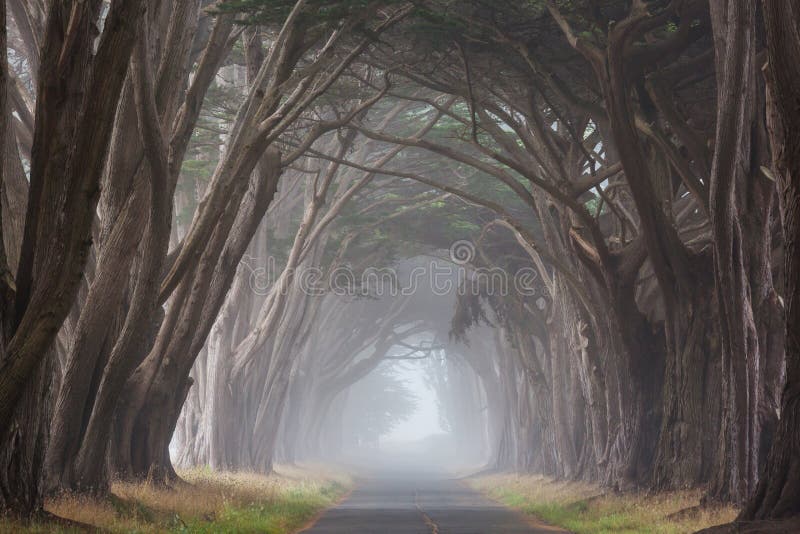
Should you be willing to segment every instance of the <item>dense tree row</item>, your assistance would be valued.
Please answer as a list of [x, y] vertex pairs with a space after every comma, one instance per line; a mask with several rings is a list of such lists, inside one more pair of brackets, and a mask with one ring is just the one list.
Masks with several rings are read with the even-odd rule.
[[[65, 490], [107, 492], [111, 475], [174, 481], [170, 442], [180, 463], [267, 472], [276, 459], [334, 455], [329, 443], [347, 444], [347, 390], [389, 360], [426, 358], [453, 433], [476, 437], [475, 455], [489, 454], [492, 467], [591, 480], [618, 488], [706, 487], [708, 499], [742, 504], [744, 520], [800, 514], [800, 294], [800, 152], [798, 7], [782, 1], [516, 1], [178, 0], [5, 1], [1, 2], [2, 246], [0, 250], [0, 509], [25, 515], [40, 510], [44, 493]], [[421, 258], [461, 268], [449, 297], [437, 299], [431, 287], [387, 299], [356, 283], [344, 297], [324, 282], [343, 268], [360, 280], [372, 269], [408, 267]], [[536, 272], [535, 291], [499, 292], [483, 274], [494, 269], [512, 276], [527, 269]], [[453, 242], [468, 239], [475, 248], [466, 266], [446, 252]]]
[[[266, 44], [258, 29], [236, 27], [237, 11], [213, 16], [199, 0], [180, 2], [97, 2], [7, 2], [13, 24], [9, 24], [16, 69], [4, 69], [12, 95], [2, 105], [11, 121], [5, 132], [12, 158], [6, 160], [4, 177], [5, 227], [25, 226], [19, 234], [4, 230], [5, 258], [16, 258], [4, 279], [2, 386], [3, 467], [0, 482], [3, 507], [25, 513], [40, 508], [43, 488], [105, 490], [110, 475], [173, 477], [167, 446], [190, 385], [189, 372], [224, 301], [239, 262], [274, 196], [281, 169], [291, 166], [318, 137], [342, 125], [372, 101], [355, 98], [330, 120], [308, 122], [304, 114], [381, 31], [396, 22], [408, 8], [355, 10], [344, 3], [334, 17], [308, 17], [330, 5], [295, 6]], [[173, 195], [209, 89], [237, 48], [248, 70], [247, 87], [232, 101], [234, 118], [220, 143], [224, 147], [189, 226], [178, 242], [173, 229]], [[28, 189], [27, 202], [11, 202], [14, 188]], [[290, 129], [297, 148], [276, 141]]]

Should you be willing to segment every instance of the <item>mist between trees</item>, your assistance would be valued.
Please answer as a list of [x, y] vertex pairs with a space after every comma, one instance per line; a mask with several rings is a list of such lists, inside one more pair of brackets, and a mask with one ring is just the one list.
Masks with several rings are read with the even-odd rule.
[[[534, 296], [545, 290], [538, 281], [538, 272], [532, 267], [520, 267], [518, 271], [511, 273], [499, 267], [480, 267], [466, 266], [472, 258], [456, 259], [451, 245], [449, 261], [443, 261], [435, 256], [426, 261], [420, 261], [409, 269], [402, 270], [395, 267], [366, 267], [357, 271], [345, 264], [327, 272], [321, 267], [301, 266], [291, 275], [297, 288], [301, 293], [312, 296], [324, 296], [328, 294], [357, 297], [407, 296], [419, 291], [426, 291], [438, 296], [457, 294], [461, 296], [507, 296], [511, 290], [523, 296]], [[274, 283], [283, 272], [273, 256], [267, 257], [267, 266], [255, 267], [255, 258], [244, 256], [241, 263], [249, 274], [248, 286], [250, 290], [259, 295], [266, 296], [273, 290]], [[469, 241], [460, 241], [455, 244], [464, 247], [474, 247]], [[291, 292], [291, 287], [284, 287], [282, 291]]]
[[[105, 495], [112, 477], [175, 484], [175, 464], [270, 473], [274, 462], [342, 458], [381, 448], [381, 439], [413, 412], [413, 394], [398, 368], [420, 362], [436, 401], [443, 434], [420, 446], [459, 463], [594, 482], [619, 490], [704, 488], [707, 502], [735, 502], [744, 521], [800, 515], [800, 57], [799, 8], [791, 1], [333, 0], [7, 0], [1, 3], [2, 246], [0, 256], [0, 510], [17, 516], [39, 513], [45, 496], [66, 490]], [[445, 270], [440, 292], [431, 273]], [[414, 284], [416, 267], [427, 272]]]

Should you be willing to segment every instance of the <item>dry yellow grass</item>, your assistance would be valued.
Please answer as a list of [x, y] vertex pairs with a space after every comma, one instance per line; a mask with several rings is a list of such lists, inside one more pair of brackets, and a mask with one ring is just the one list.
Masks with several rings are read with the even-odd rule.
[[557, 481], [541, 476], [504, 474], [479, 477], [470, 480], [471, 485], [499, 502], [537, 516], [554, 525], [566, 528], [578, 534], [641, 533], [675, 534], [693, 532], [700, 529], [732, 521], [736, 516], [737, 510], [732, 507], [700, 507], [702, 490], [686, 490], [654, 494], [640, 493], [617, 494], [593, 484]]
[[[173, 488], [156, 487], [149, 484], [114, 483], [111, 498], [99, 500], [84, 496], [66, 495], [48, 502], [45, 509], [53, 515], [110, 532], [162, 533], [169, 532], [266, 532], [279, 533], [296, 531], [323, 509], [333, 504], [345, 493], [351, 482], [346, 475], [318, 466], [280, 467], [274, 475], [267, 476], [249, 473], [221, 473], [200, 469], [179, 472], [185, 482]], [[80, 528], [54, 522], [41, 522], [29, 524], [0, 520], [0, 532], [81, 532]]]

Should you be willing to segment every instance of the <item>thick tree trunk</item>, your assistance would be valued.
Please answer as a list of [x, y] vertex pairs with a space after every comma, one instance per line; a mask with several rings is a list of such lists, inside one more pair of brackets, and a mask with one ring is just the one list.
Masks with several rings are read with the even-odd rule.
[[[120, 274], [130, 272], [147, 220], [148, 184], [142, 170], [124, 165], [128, 159], [121, 153], [133, 147], [133, 151], [141, 154], [140, 146], [127, 129], [116, 133], [121, 139], [115, 139], [111, 146], [119, 144], [119, 150], [112, 159], [110, 171], [103, 196], [103, 235], [96, 270], [75, 329], [53, 419], [52, 436], [47, 455], [48, 490], [77, 489], [82, 485], [75, 477], [73, 462], [78, 452], [93, 409], [99, 383], [123, 320], [118, 315], [124, 315], [123, 305], [128, 286], [125, 279], [120, 280]], [[118, 123], [135, 120], [132, 89], [129, 85], [123, 98]], [[117, 205], [121, 199], [113, 197], [124, 197], [122, 205]]]
[[[54, 379], [55, 355], [51, 350], [29, 382], [10, 430], [0, 444], [0, 515], [7, 512], [27, 516], [41, 509], [43, 496], [40, 481], [42, 476], [43, 452], [48, 439], [52, 393], [55, 389]], [[2, 136], [5, 156], [0, 164], [1, 187], [0, 252], [2, 256], [2, 285], [15, 277], [23, 234], [23, 224], [27, 201], [28, 183], [20, 160], [16, 137], [13, 132], [3, 132], [7, 135]], [[0, 322], [4, 335], [0, 337], [0, 351], [4, 350], [10, 317], [10, 295], [4, 290], [0, 295]], [[5, 44], [0, 44], [0, 53], [5, 67]], [[4, 35], [5, 28], [4, 21], [0, 21], [0, 35]], [[1, 14], [5, 6], [0, 6]], [[8, 109], [1, 105], [0, 109]]]
[[[523, 462], [523, 471], [529, 471], [533, 468], [531, 454], [537, 453], [540, 472], [549, 474], [556, 472], [557, 453], [555, 445], [554, 428], [550, 375], [551, 353], [542, 345], [544, 356], [548, 364], [547, 368], [541, 365], [534, 341], [526, 330], [517, 324], [512, 327], [514, 332], [519, 354], [524, 371], [525, 381], [525, 389], [520, 402], [528, 401], [533, 403], [536, 414], [536, 418], [528, 405], [525, 412], [520, 418], [521, 424], [529, 430], [523, 432], [527, 437], [524, 453], [528, 455], [527, 461]], [[532, 434], [534, 427], [538, 439], [534, 440]], [[550, 343], [546, 336], [542, 343]]]
[[744, 520], [784, 518], [800, 514], [800, 329], [800, 207], [800, 39], [797, 34], [800, 12], [795, 4], [788, 2], [773, 2], [765, 0], [762, 4], [766, 29], [768, 57], [767, 77], [768, 95], [767, 116], [779, 194], [779, 202], [784, 235], [784, 298], [786, 317], [786, 381], [781, 400], [780, 418], [764, 474], [753, 497], [749, 500], [739, 518]]
[[[75, 329], [67, 360], [64, 381], [58, 398], [47, 462], [50, 489], [80, 489], [82, 482], [74, 476], [74, 463], [93, 410], [98, 387], [129, 310], [128, 302], [135, 285], [124, 278], [134, 266], [147, 272], [148, 266], [165, 254], [152, 246], [152, 236], [144, 243], [149, 246], [143, 255], [139, 250], [150, 213], [166, 213], [166, 228], [152, 228], [160, 221], [154, 221], [149, 234], [168, 232], [171, 216], [170, 202], [172, 188], [159, 177], [155, 177], [157, 188], [150, 190], [154, 172], [144, 161], [144, 146], [138, 129], [129, 127], [138, 123], [135, 75], [127, 78], [116, 119], [110, 148], [109, 163], [104, 179], [99, 210], [101, 223], [96, 244], [97, 265]], [[164, 3], [147, 14], [148, 31], [167, 35], [165, 39], [147, 47], [147, 54], [162, 59], [158, 80], [143, 80], [156, 92], [164, 122], [171, 124], [175, 116], [177, 97], [185, 90], [186, 64], [199, 9], [199, 0], [181, 0], [174, 3], [170, 11]], [[134, 283], [138, 274], [135, 269], [130, 276]], [[134, 264], [137, 252], [142, 259]]]
[[[679, 297], [676, 308], [667, 312], [668, 341], [662, 400], [662, 421], [656, 455], [654, 459], [653, 486], [662, 490], [697, 486], [709, 479], [717, 446], [720, 406], [719, 401], [719, 347], [714, 320], [711, 276], [706, 280], [694, 279], [696, 292]], [[701, 266], [706, 266], [707, 257], [701, 256], [695, 258]], [[702, 273], [704, 267], [697, 267], [696, 272]]]
[[41, 53], [36, 100], [36, 120], [31, 151], [30, 188], [14, 296], [5, 303], [3, 341], [0, 356], [0, 442], [5, 460], [0, 478], [12, 481], [17, 486], [15, 499], [0, 503], [0, 508], [13, 508], [14, 512], [28, 514], [40, 508], [43, 443], [29, 437], [42, 435], [42, 420], [49, 423], [50, 401], [42, 392], [50, 390], [52, 349], [59, 329], [73, 306], [82, 281], [91, 243], [91, 229], [113, 121], [144, 6], [142, 1], [114, 3], [108, 12], [99, 41], [95, 38], [102, 2], [51, 2]]
[[[106, 463], [96, 459], [106, 457], [115, 411], [124, 397], [121, 393], [126, 382], [152, 346], [164, 316], [158, 302], [162, 271], [166, 262], [172, 221], [173, 198], [179, 171], [191, 132], [198, 117], [202, 99], [227, 50], [226, 40], [231, 29], [231, 20], [222, 16], [217, 21], [199, 63], [196, 75], [188, 91], [172, 132], [170, 160], [165, 153], [160, 125], [159, 108], [169, 117], [175, 112], [174, 94], [165, 91], [165, 78], [153, 87], [148, 47], [140, 44], [131, 78], [141, 145], [141, 154], [146, 156], [149, 172], [141, 170], [149, 179], [149, 211], [140, 260], [132, 285], [131, 301], [121, 330], [111, 351], [95, 396], [90, 418], [85, 428], [77, 455], [73, 460], [73, 480], [79, 487], [100, 491], [106, 489], [117, 462], [110, 461], [110, 473]], [[196, 11], [198, 6], [191, 0], [180, 4], [170, 20], [175, 47], [186, 53], [191, 36], [181, 10]], [[173, 63], [182, 54], [175, 54], [163, 60], [175, 70], [160, 69], [163, 76], [165, 72], [185, 72]], [[131, 451], [120, 452], [112, 449], [110, 457], [129, 456]], [[181, 84], [170, 88], [180, 93]]]
[[[666, 346], [665, 361], [665, 384], [662, 395], [661, 431], [657, 446], [654, 484], [661, 488], [701, 484], [709, 475], [710, 443], [704, 443], [701, 437], [716, 426], [716, 416], [705, 402], [705, 382], [712, 364], [716, 321], [706, 313], [712, 310], [707, 304], [710, 296], [709, 282], [693, 275], [709, 271], [710, 256], [693, 253], [683, 244], [667, 209], [667, 200], [672, 194], [670, 184], [671, 171], [664, 155], [640, 137], [635, 124], [637, 110], [631, 95], [635, 77], [640, 76], [629, 56], [633, 40], [637, 38], [647, 16], [646, 11], [635, 6], [627, 18], [613, 26], [609, 33], [607, 50], [584, 52], [592, 63], [604, 95], [611, 133], [639, 216], [642, 238], [663, 298]], [[639, 442], [640, 450], [648, 450], [649, 445]], [[631, 357], [641, 359], [642, 353], [632, 352]], [[643, 368], [645, 361], [639, 361], [634, 367]], [[642, 404], [642, 409], [648, 411], [650, 404]]]
[[14, 417], [0, 441], [0, 514], [8, 512], [16, 515], [27, 516], [39, 512], [43, 505], [44, 489], [43, 482], [45, 451], [49, 437], [51, 410], [53, 399], [54, 364], [55, 354], [51, 350], [29, 381]]
[[711, 177], [711, 219], [714, 235], [715, 273], [722, 343], [723, 436], [717, 456], [717, 463], [708, 496], [712, 499], [742, 503], [754, 492], [774, 428], [777, 405], [774, 393], [780, 379], [779, 349], [783, 341], [779, 325], [782, 315], [772, 284], [771, 259], [771, 216], [775, 185], [764, 176], [758, 165], [764, 158], [763, 124], [759, 111], [764, 104], [757, 74], [755, 36], [756, 27], [755, 6], [739, 2], [719, 2], [710, 4], [716, 44], [718, 101], [716, 142]]
[[[248, 180], [250, 188], [240, 186], [239, 192], [232, 192], [226, 213], [217, 226], [191, 277], [184, 278], [171, 302], [166, 320], [162, 323], [154, 347], [127, 383], [117, 413], [117, 424], [112, 437], [113, 469], [124, 475], [139, 478], [150, 475], [166, 481], [175, 474], [166, 454], [182, 405], [188, 393], [190, 370], [206, 339], [232, 282], [239, 262], [275, 194], [281, 166], [279, 153], [270, 149], [264, 156], [261, 169]], [[104, 456], [105, 441], [93, 440], [96, 455]], [[143, 444], [148, 445], [140, 452], [136, 448]], [[248, 197], [241, 203], [246, 191]]]

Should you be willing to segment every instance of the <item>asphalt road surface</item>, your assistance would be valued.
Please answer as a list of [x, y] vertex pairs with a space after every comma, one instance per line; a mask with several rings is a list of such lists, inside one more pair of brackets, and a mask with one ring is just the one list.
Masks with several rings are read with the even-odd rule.
[[541, 523], [491, 501], [458, 480], [429, 474], [394, 473], [378, 475], [358, 481], [352, 493], [341, 503], [325, 512], [307, 532], [313, 534], [365, 533], [398, 534], [491, 533], [514, 534], [528, 533], [547, 534], [564, 531]]

